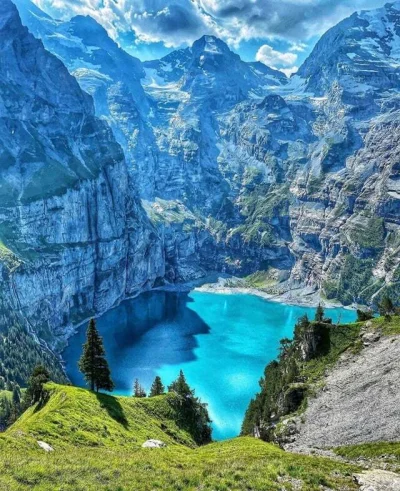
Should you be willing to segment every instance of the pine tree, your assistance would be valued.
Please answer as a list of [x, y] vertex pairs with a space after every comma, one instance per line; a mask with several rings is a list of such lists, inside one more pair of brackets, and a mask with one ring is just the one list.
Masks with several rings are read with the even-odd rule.
[[183, 372], [184, 371], [180, 370], [180, 373], [177, 379], [174, 381], [172, 383], [168, 388], [169, 392], [174, 392], [180, 396], [184, 397], [185, 398], [193, 397], [194, 395], [194, 390], [190, 389]]
[[36, 403], [42, 400], [45, 395], [45, 391], [43, 387], [44, 384], [50, 381], [50, 375], [47, 369], [41, 365], [37, 365], [34, 369], [30, 378], [29, 377], [28, 386], [25, 394], [24, 401], [24, 405], [27, 407]]
[[207, 404], [202, 403], [199, 398], [195, 397], [195, 390], [192, 390], [188, 384], [182, 370], [178, 377], [167, 389], [177, 395], [170, 402], [174, 407], [177, 412], [179, 420], [183, 427], [189, 431], [193, 435], [196, 442], [201, 444], [211, 442], [211, 433], [210, 420], [207, 408]]
[[382, 299], [378, 306], [379, 310], [381, 316], [386, 316], [384, 317], [390, 319], [391, 314], [393, 314], [395, 310], [393, 303], [391, 299], [388, 295], [385, 295]]
[[323, 307], [319, 304], [316, 311], [315, 317], [315, 321], [318, 322], [323, 322], [324, 320], [324, 311]]
[[284, 338], [280, 340], [280, 353], [279, 357], [283, 359], [287, 354], [292, 344], [292, 340], [291, 340], [288, 338]]
[[150, 392], [150, 397], [158, 396], [163, 394], [165, 393], [165, 389], [164, 385], [163, 385], [160, 377], [158, 376], [156, 376], [154, 381], [151, 387]]
[[0, 394], [0, 432], [5, 430], [7, 427], [9, 423], [11, 415], [11, 406], [10, 402], [8, 398], [5, 394]]
[[83, 347], [83, 352], [78, 364], [80, 370], [84, 375], [85, 379], [90, 386], [91, 390], [96, 390], [97, 392], [102, 389], [111, 392], [114, 387], [109, 367], [105, 355], [105, 351], [102, 339], [97, 330], [94, 318], [89, 321], [89, 325], [87, 331], [87, 339]]
[[20, 390], [18, 385], [15, 385], [13, 389], [12, 396], [12, 400], [11, 409], [8, 422], [10, 425], [14, 423], [18, 418], [21, 412]]
[[136, 397], [142, 398], [147, 396], [145, 391], [138, 379], [135, 379], [134, 384], [133, 392], [133, 396]]
[[12, 397], [12, 401], [14, 405], [18, 407], [20, 406], [21, 398], [21, 394], [20, 389], [18, 385], [15, 385], [13, 389]]
[[133, 389], [133, 396], [136, 397], [140, 397], [140, 387], [141, 389], [140, 383], [138, 379], [135, 379]]

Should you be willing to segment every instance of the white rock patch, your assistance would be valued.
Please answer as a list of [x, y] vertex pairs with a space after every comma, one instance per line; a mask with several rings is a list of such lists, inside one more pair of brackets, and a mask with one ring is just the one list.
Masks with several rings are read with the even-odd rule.
[[50, 446], [50, 445], [45, 442], [41, 441], [37, 441], [37, 442], [39, 446], [40, 447], [47, 452], [51, 452], [55, 450]]
[[150, 439], [143, 443], [142, 446], [144, 448], [162, 448], [166, 447], [166, 444], [163, 442], [159, 440], [154, 439]]

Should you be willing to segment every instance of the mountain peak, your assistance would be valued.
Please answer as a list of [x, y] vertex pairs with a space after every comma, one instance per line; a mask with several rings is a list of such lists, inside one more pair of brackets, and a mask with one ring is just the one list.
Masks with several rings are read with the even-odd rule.
[[398, 9], [400, 10], [400, 0], [395, 0], [397, 1], [387, 3], [384, 7], [387, 9], [389, 8], [393, 8]]
[[193, 43], [192, 48], [193, 53], [197, 54], [200, 52], [209, 53], [218, 55], [227, 54], [234, 54], [230, 49], [226, 43], [217, 37], [212, 35], [205, 35]]
[[105, 28], [92, 17], [88, 15], [84, 16], [85, 15], [78, 15], [71, 18], [70, 22], [74, 27], [76, 29], [82, 30], [88, 34], [95, 33], [98, 35], [107, 36], [108, 38], [108, 34]]

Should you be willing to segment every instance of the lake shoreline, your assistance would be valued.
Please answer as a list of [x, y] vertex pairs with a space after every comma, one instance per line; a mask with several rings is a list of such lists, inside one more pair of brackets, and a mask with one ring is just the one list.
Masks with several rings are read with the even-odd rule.
[[[325, 308], [342, 308], [348, 310], [354, 310], [358, 307], [354, 305], [346, 306], [341, 303], [321, 298], [318, 292], [301, 288], [292, 289], [280, 294], [271, 294], [262, 289], [241, 284], [243, 280], [239, 278], [232, 277], [227, 275], [213, 275], [189, 282], [177, 284], [170, 284], [152, 289], [158, 291], [187, 292], [192, 291], [217, 294], [232, 294], [253, 295], [268, 301], [276, 302], [289, 305], [314, 308], [320, 304]], [[228, 283], [237, 282], [237, 286], [228, 285]]]

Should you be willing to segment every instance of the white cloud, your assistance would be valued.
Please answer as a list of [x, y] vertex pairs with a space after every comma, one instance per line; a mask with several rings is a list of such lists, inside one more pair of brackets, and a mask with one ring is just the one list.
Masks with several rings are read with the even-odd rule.
[[279, 70], [284, 73], [285, 73], [286, 76], [289, 77], [293, 74], [297, 72], [299, 67], [297, 66], [293, 66], [289, 68], [280, 68]]
[[256, 60], [261, 62], [268, 66], [276, 68], [276, 67], [289, 68], [293, 66], [297, 59], [297, 55], [295, 53], [289, 52], [284, 53], [276, 50], [270, 46], [265, 44], [258, 49], [256, 56]]
[[298, 43], [292, 43], [292, 44], [289, 49], [289, 51], [296, 52], [304, 52], [307, 48], [307, 44], [300, 42]]
[[238, 46], [240, 42], [255, 39], [277, 39], [284, 40], [292, 44], [288, 51], [292, 53], [300, 53], [306, 46], [308, 40], [320, 34], [354, 11], [363, 8], [373, 8], [384, 4], [385, 0], [308, 0], [127, 0], [32, 0], [38, 5], [53, 16], [64, 19], [77, 14], [90, 15], [105, 27], [111, 36], [115, 39], [128, 33], [135, 34], [137, 42], [160, 42], [169, 47], [176, 47], [189, 44], [204, 34], [213, 34], [221, 38], [233, 46]]

